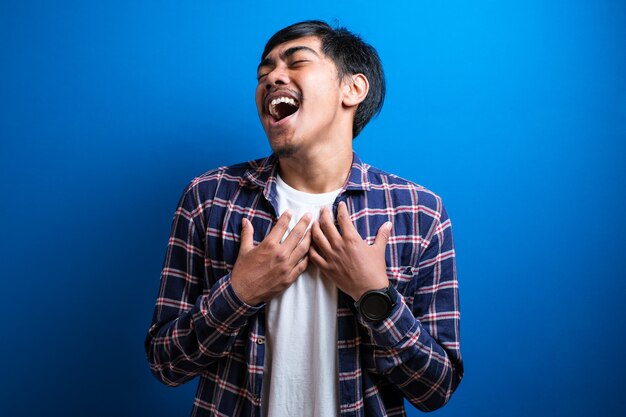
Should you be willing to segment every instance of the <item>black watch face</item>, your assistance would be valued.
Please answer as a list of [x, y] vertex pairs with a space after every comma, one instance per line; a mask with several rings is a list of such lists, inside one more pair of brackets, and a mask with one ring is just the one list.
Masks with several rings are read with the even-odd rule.
[[389, 313], [390, 309], [390, 301], [388, 297], [383, 294], [377, 293], [373, 293], [368, 296], [362, 301], [361, 308], [361, 313], [369, 319], [372, 320], [380, 320], [386, 318]]

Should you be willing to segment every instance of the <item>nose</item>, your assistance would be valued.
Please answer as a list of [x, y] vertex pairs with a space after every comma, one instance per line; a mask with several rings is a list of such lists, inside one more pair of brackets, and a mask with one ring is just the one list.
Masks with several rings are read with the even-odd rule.
[[277, 66], [266, 76], [266, 84], [265, 86], [267, 90], [271, 89], [273, 86], [280, 85], [285, 85], [289, 83], [289, 80], [287, 72], [282, 66]]

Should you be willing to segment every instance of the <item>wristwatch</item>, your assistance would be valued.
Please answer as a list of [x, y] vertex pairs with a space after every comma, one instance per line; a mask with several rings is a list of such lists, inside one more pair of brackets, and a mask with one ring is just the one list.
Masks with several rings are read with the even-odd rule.
[[383, 320], [388, 317], [396, 303], [393, 299], [391, 292], [391, 286], [381, 289], [366, 291], [354, 305], [356, 309], [362, 316], [365, 321], [370, 322], [375, 322]]

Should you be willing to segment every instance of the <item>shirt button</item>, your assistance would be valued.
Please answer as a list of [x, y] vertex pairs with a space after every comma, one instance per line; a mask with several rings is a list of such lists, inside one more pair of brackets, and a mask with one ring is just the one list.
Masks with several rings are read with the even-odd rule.
[[260, 337], [256, 339], [256, 343], [259, 345], [263, 345], [265, 343], [265, 339], [262, 337]]

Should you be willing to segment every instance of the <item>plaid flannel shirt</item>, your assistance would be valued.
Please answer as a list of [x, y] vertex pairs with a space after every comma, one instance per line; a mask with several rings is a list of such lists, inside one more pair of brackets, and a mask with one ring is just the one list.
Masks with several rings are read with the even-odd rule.
[[[386, 250], [387, 272], [396, 304], [388, 318], [379, 323], [366, 323], [355, 310], [353, 300], [339, 290], [337, 350], [339, 371], [339, 407], [341, 416], [405, 416], [404, 398], [422, 410], [433, 410], [445, 404], [461, 380], [463, 372], [459, 341], [459, 302], [451, 224], [440, 198], [425, 188], [364, 164], [355, 153], [351, 172], [333, 206], [335, 212], [340, 201], [345, 201], [356, 229], [367, 242], [372, 243], [380, 226], [388, 220], [394, 225]], [[276, 221], [277, 196], [276, 191], [277, 157], [273, 155], [267, 158], [213, 170], [193, 180], [184, 192], [174, 217], [152, 323], [146, 339], [146, 351], [152, 372], [164, 384], [175, 386], [200, 376], [192, 416], [260, 416], [265, 348], [265, 305], [249, 306], [240, 300], [231, 286], [230, 274], [238, 254], [242, 217], [248, 218], [253, 223], [255, 244], [261, 242]]]

